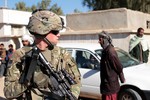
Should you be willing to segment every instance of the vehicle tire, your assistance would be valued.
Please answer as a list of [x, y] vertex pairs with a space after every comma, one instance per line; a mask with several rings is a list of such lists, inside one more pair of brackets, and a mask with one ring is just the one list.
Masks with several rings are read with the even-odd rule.
[[141, 96], [138, 94], [139, 93], [132, 89], [123, 89], [125, 90], [121, 90], [118, 95], [118, 100], [142, 100]]

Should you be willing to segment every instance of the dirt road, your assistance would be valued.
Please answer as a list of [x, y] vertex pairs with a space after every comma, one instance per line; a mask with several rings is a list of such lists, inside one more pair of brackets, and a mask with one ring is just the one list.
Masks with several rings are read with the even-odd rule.
[[3, 77], [1, 78], [0, 79], [0, 100], [6, 100], [3, 93], [4, 81], [4, 77]]
[[[6, 100], [6, 99], [3, 92], [4, 84], [4, 77], [0, 78], [0, 100]], [[37, 99], [38, 97], [34, 94], [33, 93], [32, 98], [34, 100], [39, 100]]]

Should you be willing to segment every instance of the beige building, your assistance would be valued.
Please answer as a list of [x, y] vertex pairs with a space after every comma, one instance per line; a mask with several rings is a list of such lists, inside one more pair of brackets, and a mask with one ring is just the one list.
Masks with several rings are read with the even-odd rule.
[[20, 37], [24, 34], [28, 34], [28, 31], [26, 30], [26, 26], [28, 22], [29, 18], [31, 15], [31, 13], [22, 11], [13, 10], [1, 8], [0, 11], [0, 43], [4, 43], [5, 47], [7, 48], [9, 44], [13, 44], [16, 49], [20, 47], [21, 46], [22, 46], [21, 40]]
[[86, 13], [70, 14], [66, 16], [66, 20], [68, 29], [66, 32], [62, 33], [61, 40], [61, 42], [88, 42], [97, 43], [98, 41], [98, 39], [97, 34], [103, 30], [107, 31], [107, 32], [111, 33], [113, 40], [114, 45], [119, 47], [125, 50], [126, 51], [128, 51], [129, 43], [130, 38], [134, 35], [139, 27], [143, 27], [145, 30], [145, 34], [148, 39], [150, 36], [150, 14], [148, 14], [136, 11], [130, 10], [125, 8], [121, 8], [119, 9], [115, 9], [96, 11]]

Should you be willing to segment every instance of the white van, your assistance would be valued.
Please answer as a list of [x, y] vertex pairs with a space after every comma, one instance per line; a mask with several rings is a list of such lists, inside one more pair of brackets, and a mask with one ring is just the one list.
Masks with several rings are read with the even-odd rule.
[[[101, 98], [100, 87], [100, 62], [102, 50], [101, 45], [100, 47], [99, 43], [60, 43], [57, 45], [65, 48], [70, 52], [72, 56], [76, 61], [78, 65], [81, 75], [81, 82], [82, 84], [80, 97], [83, 97], [95, 99], [97, 100]], [[121, 82], [121, 87], [120, 91], [118, 95], [118, 100], [150, 100], [150, 82], [149, 78], [150, 74], [150, 65], [143, 63], [142, 64], [136, 59], [132, 57], [126, 52], [123, 50], [116, 47], [115, 48], [116, 50], [119, 58], [123, 66], [123, 69], [126, 81], [122, 84]], [[93, 56], [95, 61], [93, 67], [89, 67], [90, 57]], [[81, 58], [83, 59], [78, 62], [78, 52], [80, 52], [83, 57]]]

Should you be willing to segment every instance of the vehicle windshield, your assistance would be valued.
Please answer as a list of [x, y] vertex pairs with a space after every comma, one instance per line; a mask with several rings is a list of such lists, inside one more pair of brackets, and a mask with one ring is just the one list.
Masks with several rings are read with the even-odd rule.
[[[119, 58], [124, 68], [127, 67], [140, 64], [140, 63], [137, 59], [133, 58], [130, 54], [125, 51], [118, 48], [115, 48], [115, 49], [117, 52]], [[101, 56], [102, 54], [102, 49], [99, 49], [95, 50], [96, 53]]]

